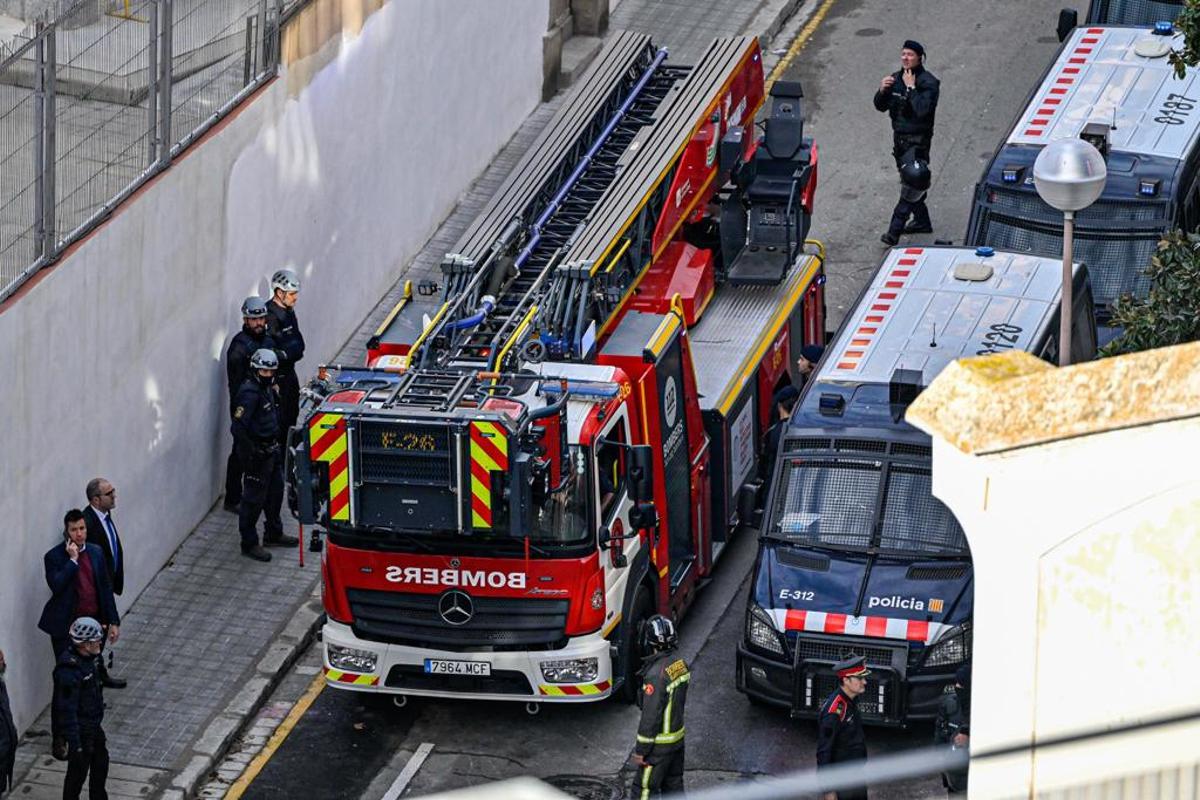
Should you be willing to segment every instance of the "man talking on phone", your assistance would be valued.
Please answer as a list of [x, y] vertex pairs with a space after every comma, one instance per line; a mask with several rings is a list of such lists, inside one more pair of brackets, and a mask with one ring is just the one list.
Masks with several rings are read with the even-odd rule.
[[[901, 169], [905, 154], [915, 149], [916, 158], [928, 164], [940, 87], [940, 81], [924, 67], [926, 49], [918, 42], [906, 39], [901, 50], [901, 69], [883, 78], [873, 100], [875, 109], [889, 114], [893, 131], [893, 155], [897, 169]], [[912, 209], [912, 222], [903, 227], [902, 234], [932, 233], [932, 224], [923, 200]], [[880, 238], [888, 246], [897, 245], [899, 237], [891, 229]]]

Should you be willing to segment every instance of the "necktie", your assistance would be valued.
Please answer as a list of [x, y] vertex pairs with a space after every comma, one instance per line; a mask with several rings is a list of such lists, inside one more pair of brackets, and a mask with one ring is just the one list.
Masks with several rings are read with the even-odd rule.
[[112, 551], [114, 573], [118, 572], [120, 568], [120, 553], [117, 534], [113, 523], [110, 516], [106, 516], [105, 521], [108, 534], [111, 553]]

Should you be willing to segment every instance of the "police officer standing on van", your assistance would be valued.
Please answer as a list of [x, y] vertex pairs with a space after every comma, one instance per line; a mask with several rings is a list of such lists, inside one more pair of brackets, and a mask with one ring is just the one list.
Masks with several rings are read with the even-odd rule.
[[[917, 158], [928, 164], [940, 87], [940, 81], [924, 67], [925, 51], [921, 43], [906, 39], [901, 50], [901, 69], [883, 78], [873, 100], [875, 109], [889, 114], [893, 131], [893, 155], [898, 171], [902, 168], [904, 156], [911, 149], [915, 149]], [[903, 229], [902, 233], [927, 233], [933, 230], [926, 211], [923, 220], [919, 215]], [[897, 245], [898, 239], [890, 230], [880, 238], [887, 245]]]
[[[833, 670], [838, 680], [838, 687], [822, 704], [818, 718], [818, 739], [816, 755], [818, 771], [823, 767], [846, 762], [860, 761], [865, 762], [867, 755], [861, 717], [856, 700], [866, 690], [867, 678], [871, 673], [866, 667], [864, 656], [853, 656], [834, 665]], [[824, 793], [823, 800], [865, 800], [867, 796], [866, 786], [855, 789]]]

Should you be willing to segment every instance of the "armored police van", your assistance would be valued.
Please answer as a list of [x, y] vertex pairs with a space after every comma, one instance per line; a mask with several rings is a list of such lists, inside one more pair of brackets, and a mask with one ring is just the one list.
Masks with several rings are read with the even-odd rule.
[[[960, 665], [972, 658], [973, 571], [966, 537], [952, 513], [931, 494], [931, 440], [903, 420], [906, 406], [953, 359], [1023, 349], [1054, 363], [1058, 351], [1061, 263], [1055, 259], [957, 247], [902, 247], [891, 250], [804, 389], [781, 443], [763, 521], [743, 637], [737, 652], [737, 686], [751, 701], [789, 708], [794, 716], [813, 716], [836, 685], [831, 666], [851, 654], [864, 655], [873, 674], [857, 704], [867, 722], [893, 725], [936, 715], [939, 699]], [[1095, 351], [1094, 318], [1086, 268], [1074, 266], [1073, 360], [1090, 359]]]
[[1146, 296], [1150, 284], [1143, 272], [1164, 233], [1175, 227], [1193, 230], [1200, 224], [1197, 133], [1200, 128], [1200, 72], [1191, 70], [1183, 80], [1176, 79], [1166, 56], [1172, 46], [1182, 47], [1182, 37], [1165, 25], [1158, 28], [1086, 27], [1075, 30], [991, 161], [977, 187], [966, 243], [1054, 257], [1062, 253], [1062, 214], [1042, 201], [1034, 190], [1033, 165], [1043, 146], [1057, 139], [1081, 136], [1098, 145], [1107, 158], [1107, 183], [1099, 201], [1076, 214], [1074, 258], [1087, 264], [1096, 303], [1102, 345], [1119, 333], [1108, 327], [1112, 302], [1122, 295]]
[[[1087, 24], [1118, 25], [1152, 25], [1158, 22], [1174, 22], [1184, 7], [1184, 0], [1090, 0], [1086, 20]], [[1077, 25], [1078, 13], [1076, 9], [1066, 7], [1060, 12], [1058, 32], [1060, 41], [1066, 38], [1072, 28]]]

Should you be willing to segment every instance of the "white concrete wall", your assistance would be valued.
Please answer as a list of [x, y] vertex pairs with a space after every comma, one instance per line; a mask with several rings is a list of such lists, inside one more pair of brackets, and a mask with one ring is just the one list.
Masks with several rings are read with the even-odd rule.
[[[1200, 709], [1200, 684], [1186, 677], [1200, 657], [1196, 620], [1200, 618], [1200, 484], [1192, 455], [1200, 445], [1200, 378], [1193, 373], [1200, 360], [1200, 344], [1056, 370], [1041, 363], [1032, 371], [1012, 355], [958, 362], [940, 375], [910, 409], [909, 420], [933, 436], [933, 493], [950, 507], [966, 531], [975, 566], [975, 592], [971, 745], [973, 755], [1021, 744], [1028, 747], [1083, 732], [1101, 732]], [[1200, 766], [1200, 720], [1183, 725], [971, 762], [971, 798], [1012, 798], [1150, 774], [1170, 782]]]
[[214, 135], [209, 136], [41, 279], [0, 311], [0, 364], [4, 373], [0, 511], [0, 645], [9, 660], [8, 685], [22, 731], [49, 699], [49, 639], [34, 626], [48, 594], [40, 558], [59, 538], [64, 510], [82, 504], [87, 479], [104, 474], [119, 488], [116, 513], [127, 551], [126, 609], [219, 495], [228, 444], [222, 349], [240, 323], [237, 308], [248, 293], [267, 292], [266, 279], [278, 266], [295, 265], [305, 283], [297, 311], [309, 346], [301, 377], [337, 351], [478, 174], [539, 100], [546, 0], [405, 0], [388, 3], [370, 16], [354, 39], [337, 36], [335, 56], [304, 81], [277, 80]]

